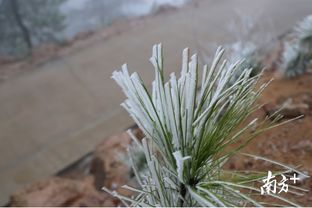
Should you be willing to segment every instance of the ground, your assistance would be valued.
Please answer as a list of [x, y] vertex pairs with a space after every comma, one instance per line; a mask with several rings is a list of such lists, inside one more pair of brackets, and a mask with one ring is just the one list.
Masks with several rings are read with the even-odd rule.
[[[263, 105], [247, 119], [250, 121], [258, 117], [261, 120], [273, 115], [276, 111], [280, 110], [279, 114], [284, 116], [272, 125], [277, 125], [277, 126], [257, 136], [254, 140], [241, 150], [242, 152], [257, 155], [271, 159], [289, 166], [298, 169], [308, 175], [312, 174], [312, 165], [311, 161], [312, 157], [312, 94], [310, 89], [312, 88], [312, 76], [311, 69], [307, 69], [306, 73], [291, 79], [285, 78], [278, 66], [282, 49], [283, 38], [274, 43], [271, 51], [267, 55], [266, 63], [267, 67], [258, 85], [271, 81], [256, 103]], [[227, 163], [226, 167], [233, 170], [252, 170], [266, 171], [282, 170], [280, 168], [269, 163], [239, 155], [234, 157]], [[302, 206], [312, 206], [312, 182], [311, 177], [302, 180], [296, 185], [309, 191], [300, 196], [288, 194], [286, 198], [297, 202]], [[267, 201], [276, 202], [276, 200], [270, 199]], [[284, 39], [288, 38], [285, 35]]]
[[[274, 79], [264, 91], [258, 100], [256, 104], [265, 104], [249, 116], [248, 121], [258, 118], [262, 120], [271, 115], [283, 105], [285, 106], [280, 112], [284, 117], [273, 123], [273, 125], [280, 125], [254, 138], [241, 152], [248, 153], [265, 157], [298, 169], [307, 175], [311, 175], [312, 171], [312, 130], [311, 126], [312, 122], [312, 93], [310, 90], [312, 87], [312, 74], [309, 70], [304, 74], [295, 78], [290, 79], [286, 79], [281, 76], [279, 70], [271, 59], [267, 69], [259, 81], [259, 85]], [[130, 171], [122, 161], [120, 155], [126, 154], [126, 148], [130, 143], [130, 139], [126, 132], [111, 136], [99, 143], [91, 155], [87, 155], [79, 161], [58, 174], [58, 178], [53, 178], [35, 183], [28, 188], [15, 193], [12, 198], [11, 205], [20, 205], [25, 206], [30, 205], [37, 206], [50, 205], [54, 206], [71, 205], [95, 205], [99, 206], [106, 205], [120, 205], [118, 201], [105, 193], [100, 191], [103, 186], [121, 191], [120, 186], [126, 183], [135, 184], [131, 177]], [[253, 170], [263, 171], [263, 172], [280, 170], [281, 167], [275, 166], [267, 162], [246, 157], [239, 154], [231, 158], [223, 168], [235, 171], [242, 170], [246, 171]], [[300, 196], [289, 194], [283, 194], [288, 199], [297, 203], [303, 206], [312, 206], [312, 182], [311, 178], [300, 178], [296, 185], [298, 187], [307, 189], [309, 191]], [[72, 194], [51, 196], [51, 192], [62, 192], [66, 193], [69, 188], [74, 190]], [[266, 201], [272, 203], [280, 203], [279, 201], [264, 195], [263, 197]], [[80, 192], [81, 187], [88, 187], [89, 196]], [[280, 50], [273, 50], [267, 57], [278, 57], [275, 53]], [[143, 138], [141, 132], [135, 129], [135, 133], [139, 138]], [[275, 41], [276, 48], [280, 47], [279, 41]], [[132, 193], [127, 192], [123, 192], [128, 195]], [[37, 187], [42, 187], [39, 191]], [[77, 188], [73, 189], [74, 184]], [[39, 198], [43, 200], [35, 200]]]

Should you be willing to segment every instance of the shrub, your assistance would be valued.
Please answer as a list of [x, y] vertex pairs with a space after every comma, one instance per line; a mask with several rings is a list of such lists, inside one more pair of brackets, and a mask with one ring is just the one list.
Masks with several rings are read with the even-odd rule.
[[238, 61], [239, 61], [243, 62], [237, 66], [236, 73], [234, 73], [232, 77], [229, 81], [229, 85], [231, 85], [235, 83], [237, 79], [238, 79], [245, 69], [252, 69], [250, 76], [254, 76], [260, 73], [262, 68], [263, 67], [260, 59], [258, 54], [256, 45], [251, 42], [245, 42], [240, 41], [230, 44], [228, 44], [226, 48], [227, 48], [228, 53], [227, 54], [227, 58], [229, 61], [229, 63], [234, 63]]
[[301, 22], [300, 21], [294, 29], [293, 37], [291, 41], [285, 42], [280, 67], [285, 77], [290, 78], [304, 73], [311, 63], [312, 55], [312, 15], [305, 17]]

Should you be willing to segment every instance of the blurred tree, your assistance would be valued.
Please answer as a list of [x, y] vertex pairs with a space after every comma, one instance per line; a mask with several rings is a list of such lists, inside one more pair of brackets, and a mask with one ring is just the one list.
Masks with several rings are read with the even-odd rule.
[[34, 46], [38, 45], [45, 42], [58, 42], [59, 38], [59, 34], [64, 28], [64, 18], [59, 9], [60, 5], [65, 1], [63, 0], [0, 0], [0, 31], [1, 29], [0, 38], [0, 53], [8, 55], [19, 56], [29, 54]]

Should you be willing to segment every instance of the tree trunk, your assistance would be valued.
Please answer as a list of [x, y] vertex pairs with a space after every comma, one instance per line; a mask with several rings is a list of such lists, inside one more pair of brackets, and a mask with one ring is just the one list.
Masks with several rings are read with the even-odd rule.
[[31, 39], [29, 30], [28, 29], [25, 25], [22, 19], [19, 9], [19, 4], [17, 0], [9, 0], [12, 12], [12, 14], [13, 14], [18, 26], [20, 29], [22, 33], [23, 38], [28, 48], [29, 52], [30, 53], [31, 53], [33, 46]]

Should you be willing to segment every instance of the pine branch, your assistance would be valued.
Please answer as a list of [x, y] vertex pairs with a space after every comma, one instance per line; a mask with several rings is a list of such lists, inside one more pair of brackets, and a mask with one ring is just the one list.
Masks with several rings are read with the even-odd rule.
[[[253, 182], [262, 179], [264, 174], [255, 176], [245, 173], [243, 178], [235, 172], [230, 172], [223, 170], [223, 166], [230, 157], [234, 155], [257, 135], [271, 128], [266, 122], [259, 122], [255, 119], [243, 127], [238, 128], [245, 119], [259, 107], [255, 102], [267, 85], [266, 83], [257, 89], [255, 86], [261, 75], [251, 76], [252, 68], [243, 69], [242, 60], [235, 63], [221, 62], [224, 49], [218, 48], [210, 69], [205, 65], [200, 77], [196, 54], [189, 58], [189, 49], [184, 49], [181, 73], [179, 79], [172, 73], [169, 80], [165, 82], [162, 49], [160, 44], [153, 47], [153, 54], [150, 60], [154, 67], [155, 79], [152, 85], [152, 93], [149, 93], [142, 80], [137, 73], [129, 74], [127, 66], [123, 65], [122, 70], [114, 72], [112, 77], [121, 87], [127, 97], [126, 101], [121, 105], [126, 109], [137, 124], [142, 130], [146, 137], [140, 144], [133, 134], [129, 134], [143, 151], [147, 168], [143, 174], [139, 172], [130, 151], [130, 156], [133, 166], [133, 171], [137, 178], [140, 188], [124, 187], [137, 193], [133, 198], [128, 198], [115, 193], [111, 193], [131, 206], [163, 206], [167, 207], [188, 206], [256, 206], [263, 204], [251, 198], [249, 194], [241, 193], [239, 189], [246, 189], [250, 191], [258, 191]], [[238, 69], [241, 73], [231, 86], [227, 85]], [[279, 196], [274, 196], [282, 201], [292, 205], [294, 204]], [[240, 141], [240, 144], [235, 148], [229, 149], [228, 146]], [[241, 140], [243, 134], [245, 139]], [[282, 167], [287, 169], [287, 165]]]

